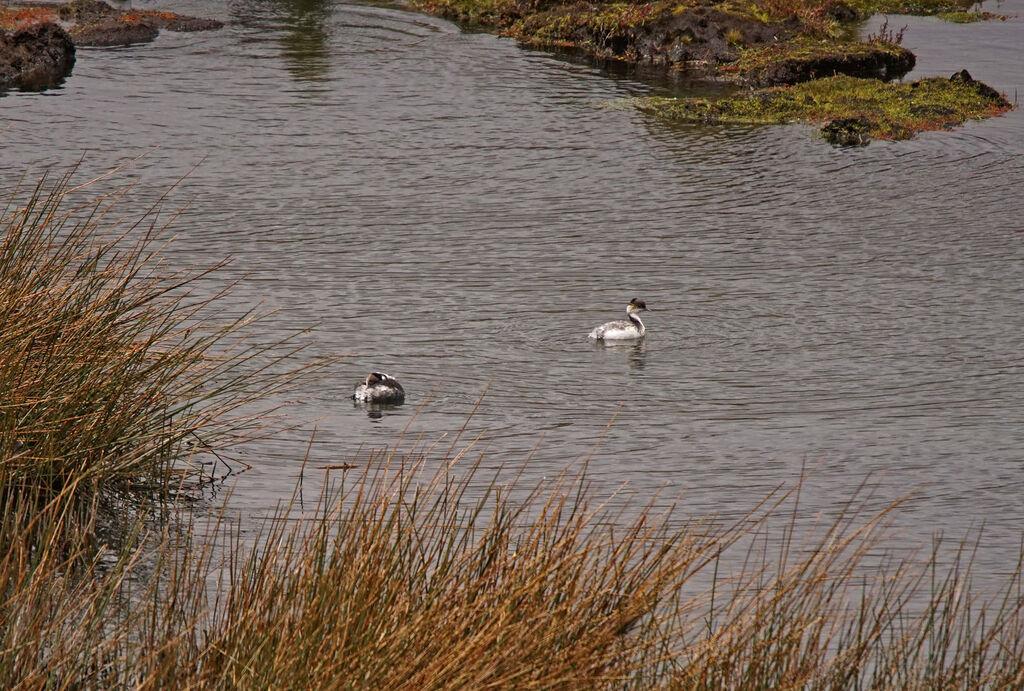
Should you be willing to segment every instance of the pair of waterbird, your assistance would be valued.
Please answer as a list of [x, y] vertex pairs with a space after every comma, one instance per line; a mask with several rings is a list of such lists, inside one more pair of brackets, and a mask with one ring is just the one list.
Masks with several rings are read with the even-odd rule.
[[[600, 341], [621, 341], [636, 340], [643, 337], [647, 330], [637, 314], [643, 311], [651, 311], [642, 300], [634, 297], [626, 307], [627, 320], [610, 321], [595, 328], [587, 335], [590, 339]], [[398, 404], [404, 403], [405, 393], [403, 388], [397, 380], [383, 372], [371, 372], [362, 383], [357, 385], [352, 396], [356, 401], [377, 403]]]

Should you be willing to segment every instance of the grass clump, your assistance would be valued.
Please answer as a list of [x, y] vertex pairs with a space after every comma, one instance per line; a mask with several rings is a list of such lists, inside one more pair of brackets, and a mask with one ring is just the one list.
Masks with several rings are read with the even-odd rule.
[[[0, 583], [7, 583], [4, 646], [0, 651], [0, 680], [7, 688], [67, 684], [76, 687], [451, 689], [456, 688], [944, 688], [1015, 687], [1024, 676], [1024, 607], [1018, 571], [1010, 576], [1003, 592], [984, 600], [972, 595], [970, 560], [958, 559], [944, 571], [938, 547], [923, 563], [879, 558], [885, 522], [895, 506], [872, 515], [851, 508], [799, 541], [794, 523], [779, 525], [775, 516], [798, 505], [795, 490], [768, 498], [748, 516], [729, 525], [709, 518], [674, 527], [671, 514], [625, 501], [616, 508], [597, 497], [584, 478], [565, 476], [530, 488], [483, 477], [480, 455], [463, 470], [471, 445], [452, 456], [416, 449], [360, 457], [363, 473], [322, 494], [314, 510], [305, 512], [300, 497], [269, 518], [258, 535], [220, 524], [230, 537], [224, 553], [162, 531], [144, 552], [123, 549], [107, 569], [66, 571], [48, 546], [25, 578], [25, 556], [0, 562]], [[765, 547], [768, 534], [783, 537], [774, 549]]]
[[211, 310], [211, 298], [196, 298], [191, 289], [208, 271], [169, 270], [159, 259], [164, 226], [155, 207], [132, 224], [113, 221], [114, 209], [126, 190], [93, 200], [77, 201], [83, 193], [71, 185], [72, 172], [52, 182], [43, 179], [21, 202], [16, 192], [0, 218], [0, 392], [0, 501], [6, 502], [30, 488], [43, 504], [70, 494], [85, 502], [142, 504], [165, 494], [186, 479], [199, 480], [205, 474], [195, 460], [199, 452], [225, 449], [265, 424], [248, 406], [286, 388], [298, 372], [272, 376], [269, 371], [295, 350], [285, 344], [249, 345], [245, 333], [255, 318], [253, 312], [227, 319]]
[[1011, 109], [1012, 105], [988, 87], [958, 73], [951, 78], [928, 78], [909, 83], [889, 84], [876, 80], [837, 76], [787, 87], [778, 87], [718, 100], [650, 98], [640, 101], [640, 109], [668, 119], [687, 122], [764, 124], [801, 122], [815, 124], [846, 122], [867, 137], [891, 139], [906, 139], [921, 131], [950, 128], [970, 119], [994, 116]]
[[963, 24], [989, 20], [996, 20], [1005, 21], [1009, 18], [1005, 15], [1001, 15], [985, 11], [951, 11], [937, 13], [935, 16], [946, 21]]

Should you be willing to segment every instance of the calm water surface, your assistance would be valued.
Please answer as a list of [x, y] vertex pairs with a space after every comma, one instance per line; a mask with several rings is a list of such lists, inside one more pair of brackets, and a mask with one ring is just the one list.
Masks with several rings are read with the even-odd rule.
[[[313, 463], [351, 461], [359, 445], [390, 445], [405, 426], [428, 439], [456, 431], [487, 389], [469, 430], [484, 433], [485, 465], [520, 464], [541, 441], [524, 471], [529, 485], [587, 456], [612, 416], [618, 414], [593, 457], [589, 475], [602, 493], [620, 487], [681, 500], [678, 514], [739, 516], [767, 491], [814, 465], [800, 503], [807, 516], [833, 513], [867, 477], [878, 505], [918, 490], [896, 519], [900, 545], [917, 547], [938, 533], [959, 537], [985, 523], [978, 563], [990, 575], [1013, 568], [1024, 521], [1024, 200], [1024, 115], [1020, 111], [956, 130], [854, 150], [829, 147], [809, 127], [671, 127], [620, 105], [623, 98], [669, 88], [564, 60], [398, 8], [308, 0], [214, 3], [171, 1], [134, 5], [223, 18], [227, 28], [205, 35], [164, 33], [151, 45], [115, 50], [85, 48], [64, 87], [42, 94], [9, 93], [0, 99], [3, 190], [84, 157], [83, 175], [98, 173], [158, 146], [120, 179], [140, 179], [139, 197], [154, 196], [198, 164], [171, 196], [173, 206], [192, 199], [167, 258], [183, 266], [234, 257], [218, 281], [242, 280], [228, 303], [239, 312], [258, 303], [278, 311], [259, 328], [267, 341], [309, 327], [316, 342], [308, 353], [347, 356], [319, 385], [300, 392], [295, 418], [318, 418]], [[904, 43], [919, 55], [914, 78], [962, 69], [1013, 97], [1024, 89], [1019, 51], [1024, 19], [959, 27], [932, 19], [896, 18], [889, 25], [909, 25]], [[239, 477], [231, 502], [242, 511], [262, 515], [292, 492], [312, 423], [241, 454], [255, 468]], [[589, 328], [620, 315], [633, 295], [654, 306], [645, 343], [606, 348], [586, 341]], [[410, 395], [406, 406], [374, 417], [348, 400], [354, 383], [375, 368], [400, 378]], [[988, 8], [1024, 17], [1023, 1]]]

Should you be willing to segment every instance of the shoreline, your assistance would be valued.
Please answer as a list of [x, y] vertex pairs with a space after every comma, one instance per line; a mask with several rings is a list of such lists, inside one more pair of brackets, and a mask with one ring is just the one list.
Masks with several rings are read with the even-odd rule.
[[[877, 11], [900, 11], [936, 15], [955, 22], [1006, 19], [988, 12], [968, 12], [964, 0], [926, 0], [911, 7], [874, 0], [724, 0], [663, 0], [652, 3], [604, 2], [594, 4], [546, 0], [406, 0], [404, 7], [454, 21], [462, 27], [512, 38], [525, 46], [572, 53], [591, 61], [607, 61], [683, 75], [708, 85], [731, 86], [747, 90], [711, 99], [686, 97], [637, 99], [634, 104], [640, 111], [675, 122], [768, 124], [801, 123], [818, 126], [824, 139], [841, 146], [862, 146], [874, 139], [907, 139], [922, 131], [949, 129], [970, 120], [996, 116], [1015, 108], [1002, 94], [971, 77], [965, 65], [948, 78], [929, 77], [907, 84], [896, 82], [915, 67], [916, 55], [901, 45], [904, 31], [883, 26], [876, 33], [858, 41], [857, 26]], [[73, 69], [76, 46], [113, 47], [150, 42], [163, 30], [192, 32], [221, 29], [223, 22], [154, 10], [119, 10], [99, 0], [75, 0], [59, 5], [0, 5], [0, 95], [6, 89], [43, 90], [60, 85]]]
[[[968, 64], [948, 78], [930, 77], [905, 85], [894, 82], [913, 70], [917, 56], [902, 46], [903, 30], [884, 26], [863, 41], [854, 39], [858, 25], [876, 13], [889, 12], [937, 16], [956, 22], [1006, 19], [988, 12], [966, 10], [973, 5], [956, 0], [929, 0], [914, 4], [828, 0], [690, 0], [649, 3], [518, 3], [513, 0], [410, 0], [413, 9], [454, 21], [461, 26], [514, 39], [529, 48], [565, 50], [593, 61], [609, 61], [678, 73], [709, 85], [732, 85], [749, 91], [716, 99], [675, 98], [637, 99], [636, 104], [641, 111], [676, 122], [768, 124], [799, 122], [820, 126], [822, 137], [835, 144], [860, 146], [876, 138], [907, 139], [922, 131], [948, 129], [971, 119], [991, 117], [1011, 110], [1014, 106], [994, 89], [971, 78]], [[813, 99], [813, 108], [793, 108], [793, 101]]]

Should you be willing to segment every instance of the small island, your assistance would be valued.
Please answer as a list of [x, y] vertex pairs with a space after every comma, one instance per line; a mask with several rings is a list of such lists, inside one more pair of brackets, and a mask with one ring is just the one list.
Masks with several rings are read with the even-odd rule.
[[[863, 40], [856, 38], [858, 23], [876, 13], [934, 14], [955, 22], [1002, 19], [988, 12], [969, 11], [971, 0], [662, 0], [658, 2], [587, 2], [560, 0], [408, 0], [415, 9], [507, 36], [534, 47], [566, 49], [591, 58], [654, 66], [729, 87], [717, 99], [667, 98], [637, 99], [639, 110], [673, 121], [705, 123], [731, 122], [763, 124], [800, 122], [818, 125], [824, 138], [838, 145], [863, 145], [875, 138], [906, 139], [921, 131], [951, 128], [969, 119], [991, 117], [1014, 108], [997, 90], [975, 80], [965, 68], [950, 77], [930, 77], [910, 83], [893, 83], [914, 68], [916, 56], [901, 45], [904, 33], [885, 26]], [[221, 22], [158, 11], [118, 10], [99, 0], [78, 0], [60, 5], [0, 6], [0, 88], [43, 89], [58, 85], [73, 68], [75, 46], [122, 46], [152, 41], [160, 31], [199, 31], [221, 28]]]
[[906, 139], [920, 131], [950, 128], [972, 118], [995, 116], [1014, 107], [1001, 94], [971, 77], [966, 69], [948, 78], [927, 78], [908, 84], [891, 83], [914, 69], [915, 55], [901, 45], [903, 34], [886, 26], [864, 40], [855, 39], [857, 24], [876, 13], [931, 14], [956, 22], [1002, 19], [995, 14], [967, 10], [975, 4], [966, 0], [670, 0], [659, 2], [567, 2], [552, 0], [410, 0], [417, 9], [510, 37], [534, 47], [567, 49], [593, 58], [659, 66], [737, 88], [719, 99], [653, 98], [638, 100], [641, 110], [675, 121], [767, 123], [804, 122], [820, 125], [824, 138], [841, 145], [863, 145], [873, 138]]

